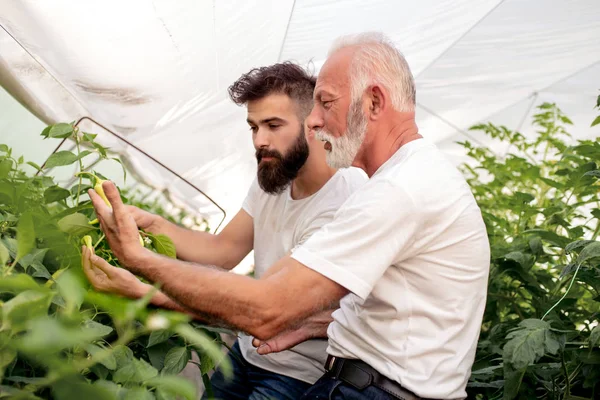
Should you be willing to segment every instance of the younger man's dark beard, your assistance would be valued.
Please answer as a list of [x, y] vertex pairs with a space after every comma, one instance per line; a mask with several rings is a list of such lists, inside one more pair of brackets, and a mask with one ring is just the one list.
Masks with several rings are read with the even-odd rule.
[[[309, 154], [309, 148], [303, 131], [300, 131], [297, 139], [292, 148], [284, 156], [279, 152], [275, 150], [260, 149], [256, 151], [256, 156], [258, 163], [258, 170], [257, 175], [259, 185], [264, 192], [271, 194], [280, 194], [286, 189], [297, 176], [299, 171], [306, 161]], [[271, 161], [261, 164], [260, 162], [263, 157], [273, 157]]]

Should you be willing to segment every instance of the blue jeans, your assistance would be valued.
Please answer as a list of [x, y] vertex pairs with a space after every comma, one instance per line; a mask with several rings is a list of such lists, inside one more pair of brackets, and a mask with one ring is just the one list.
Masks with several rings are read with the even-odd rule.
[[[219, 368], [211, 377], [211, 381], [214, 399], [227, 400], [296, 400], [311, 386], [310, 384], [299, 380], [262, 369], [247, 362], [242, 356], [237, 340], [228, 355], [228, 357], [232, 365], [233, 375], [231, 379], [226, 379]], [[206, 392], [201, 399], [208, 400]]]
[[397, 398], [374, 386], [369, 386], [362, 390], [358, 390], [351, 385], [328, 375], [324, 375], [307, 391], [303, 395], [299, 400], [397, 400]]

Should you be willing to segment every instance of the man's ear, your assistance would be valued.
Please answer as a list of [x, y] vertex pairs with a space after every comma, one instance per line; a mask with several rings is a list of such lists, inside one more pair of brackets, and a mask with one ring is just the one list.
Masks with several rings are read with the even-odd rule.
[[387, 107], [388, 103], [387, 92], [385, 92], [381, 86], [375, 84], [370, 87], [368, 91], [369, 97], [369, 113], [370, 119], [375, 120], [379, 118]]

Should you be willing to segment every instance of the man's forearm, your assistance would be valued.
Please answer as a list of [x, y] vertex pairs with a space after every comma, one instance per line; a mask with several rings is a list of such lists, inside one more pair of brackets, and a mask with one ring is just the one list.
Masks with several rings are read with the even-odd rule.
[[[151, 299], [150, 303], [158, 307], [170, 310], [176, 311], [190, 315], [193, 318], [198, 321], [209, 323], [205, 316], [196, 313], [178, 303], [169, 297], [164, 293], [158, 290]], [[154, 289], [154, 286], [147, 285], [146, 291], [142, 293], [139, 297], [143, 297], [145, 294]]]
[[[182, 311], [209, 323], [228, 327], [250, 333], [254, 332], [256, 328], [264, 325], [268, 312], [262, 304], [260, 294], [253, 296], [248, 296], [248, 290], [255, 290], [259, 294], [261, 289], [255, 288], [259, 282], [253, 279], [210, 267], [203, 266], [161, 256], [148, 252], [145, 260], [141, 262], [145, 267], [137, 272], [151, 281], [160, 283], [163, 293], [155, 295], [151, 302], [155, 305]], [[238, 288], [245, 288], [243, 294]], [[248, 302], [248, 298], [255, 299]]]
[[165, 294], [183, 306], [202, 316], [207, 315], [233, 328], [250, 334], [260, 339], [270, 338], [283, 331], [316, 312], [324, 310], [347, 293], [347, 290], [291, 259], [284, 259], [277, 262], [288, 265], [266, 280], [259, 280], [165, 257], [146, 250], [127, 267], [134, 272], [160, 284]]

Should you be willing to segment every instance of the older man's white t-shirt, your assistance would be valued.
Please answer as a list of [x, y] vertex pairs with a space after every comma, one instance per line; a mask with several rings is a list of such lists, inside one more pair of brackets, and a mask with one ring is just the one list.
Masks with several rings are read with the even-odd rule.
[[434, 145], [422, 138], [403, 146], [358, 190], [341, 207], [332, 221], [293, 252], [293, 258], [348, 289], [351, 293], [343, 298], [328, 330], [329, 342], [328, 353], [340, 357], [363, 360], [384, 375], [420, 396], [428, 398], [463, 398], [474, 357], [485, 305], [490, 259], [489, 243], [480, 210], [464, 178]]
[[[366, 173], [358, 169], [352, 168], [337, 171], [318, 192], [306, 198], [295, 200], [291, 197], [289, 188], [279, 195], [270, 195], [261, 190], [255, 179], [244, 202], [243, 209], [253, 218], [254, 230], [254, 243], [255, 277], [260, 278], [269, 268], [316, 232], [324, 225], [332, 220], [336, 212], [349, 196], [367, 181]], [[266, 370], [301, 380], [312, 384], [318, 380], [325, 371], [323, 367], [327, 356], [327, 341], [323, 339], [309, 340], [283, 352], [260, 356], [252, 345], [252, 337], [241, 333], [239, 341], [240, 349], [244, 358], [250, 363]]]

